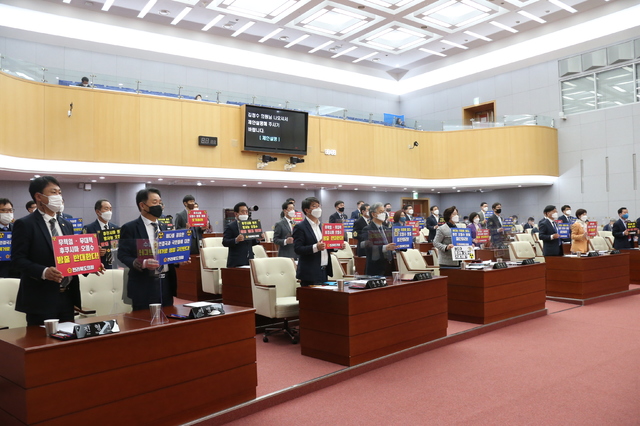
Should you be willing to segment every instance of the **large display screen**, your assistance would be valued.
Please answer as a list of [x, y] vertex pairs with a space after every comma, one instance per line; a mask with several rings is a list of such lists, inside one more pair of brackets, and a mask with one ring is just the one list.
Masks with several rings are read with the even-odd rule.
[[303, 155], [307, 154], [308, 113], [304, 112], [250, 105], [242, 105], [244, 124], [244, 150], [265, 153]]

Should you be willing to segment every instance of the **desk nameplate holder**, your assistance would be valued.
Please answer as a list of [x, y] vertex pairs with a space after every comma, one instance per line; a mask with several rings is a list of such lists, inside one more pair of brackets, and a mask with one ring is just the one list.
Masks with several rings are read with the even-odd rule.
[[210, 305], [197, 307], [191, 307], [189, 314], [189, 318], [192, 319], [202, 318], [207, 316], [211, 316], [225, 313], [221, 304], [218, 308], [214, 304]]
[[113, 320], [100, 321], [92, 323], [75, 325], [73, 329], [73, 333], [68, 333], [60, 330], [51, 336], [60, 340], [70, 340], [116, 333], [120, 331], [117, 322], [114, 318]]

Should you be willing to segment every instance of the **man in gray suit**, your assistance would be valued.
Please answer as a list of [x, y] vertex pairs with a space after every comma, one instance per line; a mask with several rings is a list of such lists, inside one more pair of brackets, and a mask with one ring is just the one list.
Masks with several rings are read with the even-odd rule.
[[293, 202], [289, 201], [282, 204], [283, 218], [276, 223], [274, 227], [274, 234], [273, 241], [278, 247], [278, 257], [285, 257], [297, 259], [298, 257], [294, 250], [292, 233], [293, 233], [295, 210]]
[[[184, 196], [183, 200], [184, 210], [176, 214], [175, 219], [175, 230], [188, 229], [188, 211], [194, 210], [197, 204], [194, 196], [189, 194], [189, 195]], [[203, 231], [203, 227], [192, 227], [191, 243], [190, 254], [199, 254], [199, 243], [202, 238]]]

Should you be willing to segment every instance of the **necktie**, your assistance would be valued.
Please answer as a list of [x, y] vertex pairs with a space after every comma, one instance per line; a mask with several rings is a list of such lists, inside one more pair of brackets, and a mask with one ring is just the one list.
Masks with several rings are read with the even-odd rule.
[[[52, 217], [49, 221], [52, 236], [54, 237], [59, 236], [59, 234], [55, 225], [56, 223], [56, 219]], [[61, 288], [66, 288], [69, 284], [71, 280], [71, 277], [64, 277], [60, 285]]]
[[[112, 258], [111, 249], [107, 247], [107, 251], [105, 255], [105, 263], [106, 265], [110, 265], [112, 262]], [[105, 231], [109, 229], [108, 223], [106, 224], [104, 224], [104, 226], [103, 230], [105, 230]]]
[[103, 229], [106, 230], [108, 230], [109, 229], [108, 224], [105, 224]]
[[[384, 227], [379, 227], [379, 230], [381, 234], [382, 238], [383, 241], [385, 246], [388, 244], [389, 244], [386, 234], [383, 228]], [[390, 251], [386, 251], [385, 254], [385, 256], [388, 261], [392, 261], [392, 259], [393, 257], [391, 252]]]

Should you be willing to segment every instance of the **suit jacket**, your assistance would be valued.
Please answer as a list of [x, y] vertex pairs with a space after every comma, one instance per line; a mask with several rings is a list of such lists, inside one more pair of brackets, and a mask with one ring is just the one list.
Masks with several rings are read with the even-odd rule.
[[[11, 260], [7, 261], [0, 261], [0, 278], [20, 278], [20, 274], [18, 270], [13, 266]], [[13, 223], [9, 223], [6, 230], [0, 229], [0, 233], [5, 232], [13, 232]]]
[[426, 227], [427, 227], [429, 231], [428, 242], [432, 242], [435, 237], [437, 229], [434, 227], [438, 226], [439, 220], [439, 218], [436, 218], [433, 214], [429, 214], [431, 215], [426, 219]]
[[299, 257], [295, 252], [294, 243], [284, 245], [287, 238], [292, 236], [293, 232], [289, 223], [289, 219], [283, 218], [275, 224], [274, 228], [274, 232], [273, 241], [278, 247], [278, 257], [285, 257], [297, 259]]
[[227, 262], [227, 267], [229, 268], [249, 265], [249, 260], [255, 257], [251, 246], [259, 244], [258, 238], [249, 239], [236, 243], [235, 239], [239, 234], [238, 221], [233, 221], [224, 229], [223, 238], [223, 246], [229, 248]]
[[543, 242], [543, 256], [563, 256], [563, 252], [562, 243], [561, 239], [551, 239], [552, 235], [559, 233], [548, 218], [545, 218], [540, 221], [538, 225], [539, 233], [539, 237]]
[[[83, 233], [88, 234], [97, 234], [99, 231], [104, 229], [103, 223], [96, 219], [95, 221], [89, 224], [84, 226]], [[101, 256], [101, 261], [105, 268], [106, 269], [112, 269], [112, 258], [110, 254], [111, 249], [109, 247], [104, 256]], [[119, 227], [112, 222], [108, 222], [108, 229], [115, 229]]]
[[447, 249], [447, 246], [452, 243], [451, 231], [451, 227], [456, 226], [452, 224], [446, 224], [439, 227], [437, 231], [436, 236], [433, 242], [434, 248], [438, 249], [439, 264], [443, 266], [447, 266], [454, 267], [459, 266], [459, 261], [454, 261], [452, 257], [451, 250]]
[[490, 216], [487, 220], [486, 228], [490, 230], [490, 235], [491, 243], [493, 247], [499, 246], [503, 244], [503, 237], [504, 233], [497, 232], [502, 226], [499, 219], [498, 215], [494, 213], [494, 215]]
[[386, 276], [385, 272], [388, 268], [388, 264], [393, 261], [393, 252], [386, 253], [383, 249], [386, 237], [386, 244], [393, 243], [391, 228], [387, 227], [383, 224], [382, 228], [384, 232], [384, 237], [377, 224], [372, 221], [362, 231], [362, 238], [365, 243], [366, 262], [365, 271], [365, 275], [377, 275]]
[[582, 253], [588, 252], [588, 238], [587, 233], [586, 224], [583, 226], [581, 221], [575, 221], [571, 227], [571, 237], [572, 243], [570, 251], [574, 252], [579, 251]]
[[[34, 212], [18, 220], [14, 224], [12, 238], [12, 263], [20, 272], [20, 285], [16, 301], [16, 310], [25, 313], [43, 315], [51, 313], [54, 319], [58, 313], [51, 311], [58, 307], [51, 305], [51, 300], [56, 300], [59, 296], [60, 284], [54, 281], [42, 280], [42, 275], [46, 267], [55, 267], [55, 261], [51, 234], [40, 212], [36, 208]], [[81, 307], [81, 299], [78, 276], [73, 276], [69, 285], [69, 291], [75, 306]], [[73, 235], [73, 227], [71, 223], [61, 218], [57, 218], [63, 235]]]
[[360, 212], [358, 208], [351, 213], [350, 219], [355, 219], [355, 220], [359, 219], [360, 215]]
[[[192, 227], [191, 241], [190, 254], [199, 254], [199, 250], [200, 246], [199, 241], [202, 239], [203, 229], [202, 227]], [[176, 230], [187, 229], [188, 225], [188, 214], [186, 209], [176, 214], [175, 219], [174, 226]]]
[[345, 213], [340, 213], [336, 211], [329, 217], [329, 223], [342, 223], [347, 217]]
[[[164, 278], [158, 278], [153, 271], [142, 269], [138, 254], [138, 240], [149, 240], [148, 234], [141, 216], [134, 220], [124, 224], [121, 228], [121, 236], [118, 249], [118, 259], [129, 268], [127, 287], [127, 295], [132, 301], [133, 308], [144, 308], [153, 303], [160, 303], [164, 306], [173, 306], [173, 297], [177, 293], [176, 265], [172, 264], [168, 265], [168, 270], [164, 274]], [[166, 230], [166, 226], [160, 223], [160, 230]]]
[[354, 223], [353, 230], [353, 237], [357, 240], [357, 244], [356, 255], [362, 257], [366, 256], [366, 253], [364, 247], [362, 247], [362, 242], [364, 241], [362, 233], [365, 227], [368, 226], [367, 220], [362, 216]]
[[303, 281], [321, 282], [325, 281], [326, 277], [333, 275], [332, 265], [330, 255], [334, 250], [328, 250], [329, 259], [326, 268], [326, 276], [321, 269], [321, 251], [313, 253], [313, 247], [318, 241], [308, 220], [306, 218], [294, 227], [293, 236], [295, 253], [299, 255], [296, 277]]
[[626, 225], [622, 218], [614, 223], [612, 227], [612, 234], [614, 238], [614, 249], [628, 249], [633, 248], [633, 243], [632, 236], [626, 235], [623, 234], [626, 229]]

